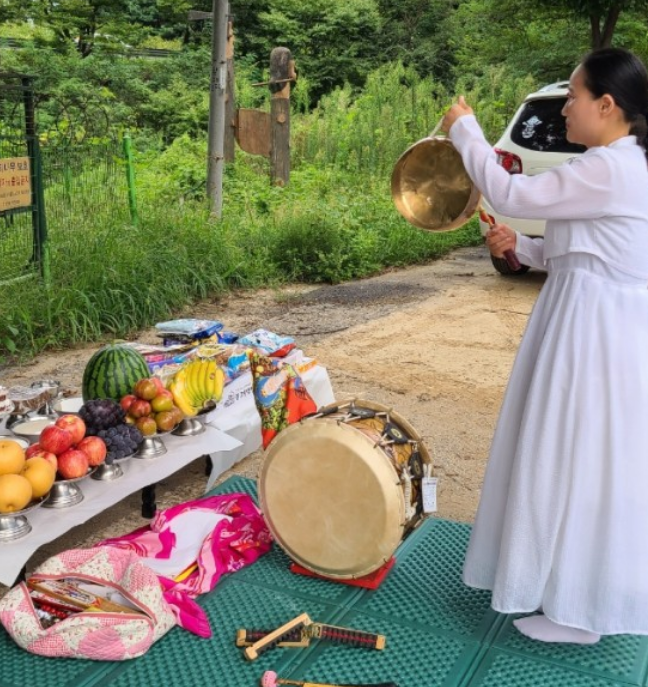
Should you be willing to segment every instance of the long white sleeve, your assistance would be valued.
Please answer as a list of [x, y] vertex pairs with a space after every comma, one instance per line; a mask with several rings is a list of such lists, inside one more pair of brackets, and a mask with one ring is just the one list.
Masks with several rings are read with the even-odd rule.
[[522, 235], [516, 231], [516, 242], [515, 253], [522, 264], [541, 269], [545, 269], [544, 248], [544, 239], [540, 238], [533, 238]]
[[496, 211], [507, 216], [528, 219], [592, 219], [609, 215], [614, 204], [615, 174], [616, 167], [614, 159], [605, 147], [592, 148], [579, 157], [535, 176], [520, 174], [511, 175], [497, 163], [496, 156], [473, 115], [465, 115], [456, 120], [450, 131], [452, 142], [461, 155], [468, 174]]

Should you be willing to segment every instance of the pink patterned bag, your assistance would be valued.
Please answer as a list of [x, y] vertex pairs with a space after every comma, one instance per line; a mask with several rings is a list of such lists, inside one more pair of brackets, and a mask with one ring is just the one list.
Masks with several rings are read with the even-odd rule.
[[176, 624], [175, 616], [163, 596], [163, 591], [156, 574], [142, 563], [136, 553], [108, 546], [69, 550], [49, 559], [34, 571], [30, 579], [39, 582], [72, 578], [88, 583], [111, 587], [142, 612], [124, 613], [96, 611], [76, 613], [46, 628], [42, 625], [26, 584], [20, 583], [9, 591], [0, 601], [0, 621], [19, 646], [32, 653], [47, 656], [69, 657], [100, 660], [124, 660], [144, 654], [150, 646]]

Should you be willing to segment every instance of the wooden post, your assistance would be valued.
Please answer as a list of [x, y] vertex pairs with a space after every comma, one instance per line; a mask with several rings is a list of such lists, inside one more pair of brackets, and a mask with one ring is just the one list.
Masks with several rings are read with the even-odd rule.
[[290, 171], [290, 81], [295, 79], [294, 60], [293, 62], [289, 48], [277, 47], [272, 50], [270, 58], [270, 81], [269, 86], [271, 93], [271, 144], [270, 167], [272, 184], [282, 186], [288, 184]]
[[226, 65], [227, 19], [228, 4], [226, 0], [213, 0], [212, 41], [212, 56], [208, 137], [207, 186], [207, 193], [210, 203], [211, 213], [220, 219], [222, 211], [222, 190], [224, 159], [225, 115]]
[[235, 156], [235, 141], [236, 119], [235, 96], [234, 55], [234, 40], [233, 23], [229, 20], [228, 25], [226, 53], [227, 75], [226, 98], [225, 106], [226, 110], [225, 118], [226, 124], [225, 128], [224, 151], [224, 156], [225, 162], [234, 162]]

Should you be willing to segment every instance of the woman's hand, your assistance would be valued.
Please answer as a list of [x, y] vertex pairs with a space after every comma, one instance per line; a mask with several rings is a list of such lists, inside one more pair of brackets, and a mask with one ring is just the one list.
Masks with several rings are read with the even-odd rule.
[[473, 114], [473, 109], [467, 105], [463, 96], [460, 96], [457, 103], [453, 104], [446, 113], [442, 122], [441, 129], [447, 134], [449, 133], [450, 129], [457, 119], [463, 116]]
[[515, 251], [516, 245], [516, 233], [512, 228], [505, 224], [498, 223], [490, 228], [485, 237], [486, 243], [491, 254], [495, 257], [502, 258], [505, 251], [510, 250]]

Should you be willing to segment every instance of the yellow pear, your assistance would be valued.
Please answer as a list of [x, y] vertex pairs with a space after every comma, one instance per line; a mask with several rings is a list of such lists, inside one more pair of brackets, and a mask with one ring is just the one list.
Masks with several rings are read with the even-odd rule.
[[25, 464], [20, 474], [28, 479], [32, 487], [32, 498], [36, 499], [46, 495], [50, 491], [56, 476], [56, 471], [52, 465], [47, 459], [40, 457], [33, 457], [26, 460]]
[[22, 510], [27, 506], [32, 499], [32, 489], [31, 484], [27, 478], [21, 475], [15, 474], [5, 474], [0, 476], [0, 513], [10, 513]]

